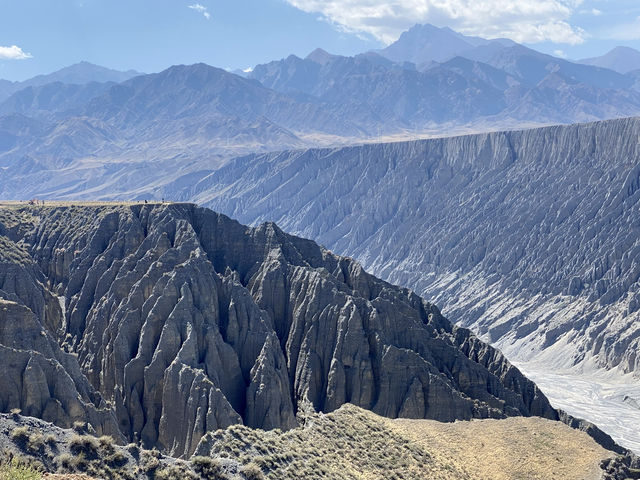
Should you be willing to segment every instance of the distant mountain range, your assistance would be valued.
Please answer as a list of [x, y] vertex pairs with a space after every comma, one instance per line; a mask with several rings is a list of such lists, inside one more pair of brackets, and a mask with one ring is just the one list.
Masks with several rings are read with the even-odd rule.
[[622, 46], [618, 46], [602, 56], [598, 57], [584, 59], [579, 61], [581, 63], [606, 68], [625, 74], [635, 70], [640, 70], [640, 52], [632, 48]]
[[[491, 40], [461, 35], [449, 29], [419, 24], [403, 34], [397, 41], [385, 49], [349, 57], [333, 55], [319, 48], [304, 59], [295, 56], [258, 66], [241, 76], [203, 64], [174, 66], [160, 73], [119, 72], [84, 62], [25, 82], [0, 82], [0, 194], [25, 198], [36, 193], [52, 196], [113, 195], [136, 198], [150, 186], [177, 179], [176, 164], [186, 173], [209, 169], [234, 156], [247, 153], [375, 141], [385, 137], [402, 138], [574, 122], [640, 115], [640, 69], [623, 74], [608, 68], [571, 62], [546, 55], [505, 39]], [[14, 178], [30, 171], [26, 184], [15, 185]], [[630, 53], [622, 50], [618, 58]]]
[[38, 87], [59, 82], [65, 84], [73, 84], [80, 85], [95, 82], [103, 83], [106, 82], [123, 82], [135, 76], [141, 75], [141, 73], [133, 70], [124, 72], [106, 68], [86, 62], [81, 62], [46, 75], [39, 75], [23, 82], [11, 82], [4, 80], [0, 80], [0, 101], [4, 100], [14, 93], [29, 87]]
[[449, 29], [425, 25], [412, 28], [386, 49], [352, 57], [337, 56], [318, 50], [304, 59], [292, 56], [283, 60], [257, 66], [249, 75], [269, 87], [287, 94], [312, 96], [332, 105], [370, 129], [375, 126], [367, 122], [383, 119], [382, 132], [405, 129], [415, 131], [441, 124], [484, 124], [567, 123], [638, 114], [640, 110], [640, 91], [634, 89], [636, 79], [609, 69], [578, 64], [543, 54], [508, 40], [488, 40], [464, 36]]

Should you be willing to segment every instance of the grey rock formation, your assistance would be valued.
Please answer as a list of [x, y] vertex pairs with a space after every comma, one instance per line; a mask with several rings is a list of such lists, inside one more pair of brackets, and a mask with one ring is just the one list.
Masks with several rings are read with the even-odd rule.
[[[237, 423], [260, 428], [292, 428], [308, 411], [332, 411], [347, 401], [390, 417], [431, 418], [447, 420], [528, 415], [558, 418], [543, 394], [498, 352], [472, 335], [468, 330], [451, 325], [435, 307], [408, 290], [392, 286], [368, 274], [353, 260], [338, 257], [312, 242], [287, 235], [269, 222], [253, 230], [214, 212], [187, 204], [130, 206], [25, 208], [17, 209], [20, 228], [8, 242], [19, 247], [41, 280], [39, 299], [54, 294], [65, 299], [53, 332], [77, 357], [76, 369], [62, 372], [106, 400], [123, 436], [149, 447], [156, 446], [173, 455], [190, 455], [205, 432]], [[54, 381], [46, 371], [41, 380]], [[29, 340], [40, 352], [45, 348]]]
[[91, 386], [82, 373], [76, 357], [63, 351], [59, 344], [64, 342], [63, 330], [64, 316], [58, 299], [45, 287], [45, 279], [37, 265], [29, 256], [25, 244], [15, 244], [7, 235], [14, 237], [19, 236], [21, 228], [19, 216], [15, 216], [10, 212], [3, 212], [0, 228], [0, 363], [4, 366], [0, 379], [0, 408], [4, 413], [16, 408], [28, 415], [35, 416], [65, 427], [70, 427], [74, 421], [90, 421], [97, 432], [120, 436], [115, 417], [98, 393]]
[[[639, 254], [636, 212], [640, 195], [638, 175], [640, 121], [636, 118], [589, 124], [337, 149], [297, 151], [239, 158], [182, 191], [182, 195], [251, 223], [274, 220], [290, 231], [313, 238], [342, 254], [354, 256], [385, 279], [411, 286], [430, 298], [437, 298], [455, 318], [497, 342], [528, 344], [540, 352], [562, 340], [576, 348], [567, 352], [567, 366], [593, 356], [606, 367], [620, 366], [627, 372], [637, 371], [638, 329]], [[540, 316], [545, 308], [556, 315]]]
[[[640, 374], [640, 262], [638, 212], [639, 201], [640, 119], [623, 119], [608, 122], [346, 148], [297, 151], [238, 158], [186, 188], [169, 185], [166, 191], [204, 204], [249, 223], [275, 221], [289, 231], [309, 237], [339, 253], [355, 257], [382, 278], [412, 288], [441, 305], [446, 313], [500, 348], [513, 361], [534, 363], [528, 373], [574, 370], [585, 375], [600, 368], [617, 369], [618, 373]], [[595, 401], [588, 419], [596, 423], [605, 416], [637, 415], [629, 399], [621, 410], [614, 410], [607, 399], [598, 408]], [[567, 401], [571, 384], [550, 389], [570, 412], [583, 418], [585, 410], [573, 411]], [[617, 387], [616, 397], [640, 400], [627, 377]], [[636, 446], [637, 431], [630, 425], [628, 433], [607, 429], [618, 440]]]

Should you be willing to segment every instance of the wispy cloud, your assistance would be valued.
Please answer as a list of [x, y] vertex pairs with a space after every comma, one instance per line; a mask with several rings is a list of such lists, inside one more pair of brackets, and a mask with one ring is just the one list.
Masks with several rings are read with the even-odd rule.
[[189, 5], [188, 8], [189, 8], [203, 14], [203, 15], [208, 21], [211, 17], [207, 7], [199, 3], [195, 3], [197, 4]]
[[402, 32], [417, 23], [432, 23], [439, 26], [447, 26], [466, 34], [483, 36], [488, 38], [507, 37], [520, 42], [533, 43], [547, 41], [568, 44], [578, 44], [584, 42], [586, 34], [582, 29], [569, 23], [571, 17], [584, 1], [582, 0], [377, 0], [285, 0], [298, 9], [311, 13], [319, 13], [335, 24], [352, 32], [363, 32], [368, 33], [386, 43], [396, 40]]
[[8, 47], [0, 46], [0, 59], [11, 60], [20, 60], [32, 58], [32, 55], [23, 51], [20, 47], [14, 45]]
[[600, 10], [596, 8], [593, 8], [591, 11], [591, 12], [594, 16], [598, 16], [602, 15], [603, 12]]

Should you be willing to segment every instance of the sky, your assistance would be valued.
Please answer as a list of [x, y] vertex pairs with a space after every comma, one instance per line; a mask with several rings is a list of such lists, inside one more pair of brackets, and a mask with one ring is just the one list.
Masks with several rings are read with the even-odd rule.
[[293, 54], [304, 57], [318, 46], [334, 54], [349, 55], [383, 47], [397, 39], [402, 32], [417, 23], [431, 23], [440, 27], [447, 26], [462, 33], [490, 38], [507, 37], [543, 52], [572, 59], [602, 55], [618, 44], [640, 49], [640, 0], [284, 0], [0, 0], [0, 79], [22, 80], [82, 61], [87, 61], [114, 69], [156, 72], [175, 64], [205, 63], [227, 69], [244, 69]]

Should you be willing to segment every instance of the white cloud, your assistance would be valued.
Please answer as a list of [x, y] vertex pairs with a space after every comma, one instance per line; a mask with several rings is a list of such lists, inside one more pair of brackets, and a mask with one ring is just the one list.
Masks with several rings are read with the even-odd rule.
[[556, 57], [563, 58], [567, 58], [567, 55], [563, 50], [559, 49], [558, 50], [554, 50], [554, 52], [553, 52]]
[[591, 11], [591, 12], [594, 16], [598, 16], [602, 15], [603, 12], [600, 10], [596, 8], [593, 8]]
[[567, 23], [571, 16], [584, 0], [381, 0], [285, 0], [290, 4], [306, 12], [320, 13], [334, 24], [352, 32], [366, 32], [386, 43], [394, 42], [402, 32], [417, 23], [430, 23], [440, 26], [448, 26], [464, 34], [477, 35], [489, 38], [506, 37], [521, 42], [533, 43], [545, 41], [569, 44], [578, 44], [584, 41], [585, 34], [583, 30]]
[[203, 14], [203, 15], [208, 21], [211, 17], [207, 7], [201, 4], [197, 3], [196, 4], [190, 5], [187, 7]]
[[14, 46], [6, 47], [0, 46], [0, 59], [11, 60], [19, 60], [32, 58], [32, 55], [23, 51], [19, 46], [13, 45]]

